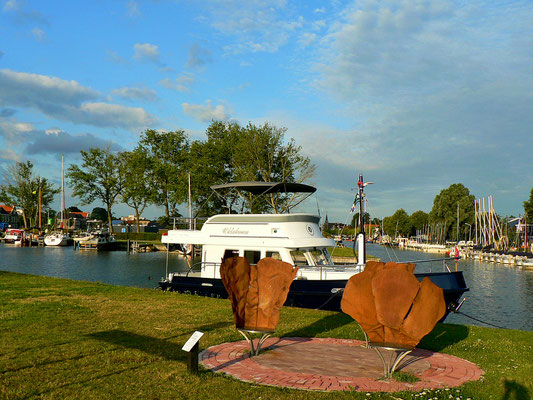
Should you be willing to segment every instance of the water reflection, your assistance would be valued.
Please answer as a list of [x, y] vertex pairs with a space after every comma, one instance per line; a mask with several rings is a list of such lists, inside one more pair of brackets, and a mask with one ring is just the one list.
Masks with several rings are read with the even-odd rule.
[[[128, 254], [124, 251], [108, 252], [84, 251], [74, 251], [72, 247], [43, 247], [25, 248], [15, 247], [11, 245], [0, 244], [0, 255], [1, 263], [0, 269], [7, 271], [18, 272], [38, 275], [59, 277], [77, 280], [94, 281], [119, 285], [149, 288], [157, 287], [158, 280], [165, 275], [166, 267], [166, 252], [159, 252], [136, 254]], [[188, 267], [185, 258], [176, 254], [169, 254], [169, 271], [186, 271]]]
[[[122, 251], [112, 252], [74, 251], [72, 247], [21, 248], [10, 245], [0, 244], [0, 270], [89, 281], [96, 281], [119, 285], [149, 288], [157, 287], [158, 280], [166, 274], [166, 252], [131, 254]], [[459, 269], [464, 271], [465, 280], [470, 289], [464, 296], [468, 298], [460, 311], [492, 324], [512, 329], [533, 330], [533, 271], [523, 270], [515, 267], [469, 260], [458, 262]], [[369, 254], [379, 257], [384, 261], [404, 261], [429, 259], [439, 256], [434, 254], [395, 250], [393, 254], [390, 249], [371, 244], [368, 248]], [[185, 271], [189, 268], [185, 258], [176, 254], [169, 254], [169, 271]], [[461, 315], [450, 315], [446, 322], [486, 326]], [[434, 272], [442, 270], [442, 262], [418, 264], [417, 271], [425, 272], [432, 268]], [[452, 261], [450, 268], [456, 268]]]
[[[463, 305], [461, 311], [476, 318], [501, 327], [525, 330], [533, 330], [533, 319], [531, 318], [533, 309], [533, 272], [508, 265], [489, 263], [473, 260], [460, 260], [457, 267], [464, 272], [465, 279], [470, 291], [464, 295], [467, 299]], [[439, 257], [439, 255], [405, 250], [391, 249], [376, 245], [370, 244], [367, 249], [369, 254], [379, 257], [384, 261], [403, 261], [429, 259]], [[474, 325], [488, 326], [458, 314], [448, 316], [446, 322]], [[417, 271], [424, 272], [429, 267], [417, 267]], [[451, 269], [455, 268], [454, 262], [447, 262]], [[438, 263], [435, 263], [433, 268], [434, 272]]]

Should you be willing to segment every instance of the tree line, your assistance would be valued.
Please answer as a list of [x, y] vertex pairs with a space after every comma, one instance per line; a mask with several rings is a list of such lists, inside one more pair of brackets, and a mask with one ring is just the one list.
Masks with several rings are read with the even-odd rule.
[[[121, 202], [132, 208], [139, 228], [139, 219], [147, 206], [155, 205], [163, 208], [165, 221], [180, 216], [177, 208], [188, 200], [188, 175], [192, 176], [191, 184], [192, 202], [200, 217], [241, 207], [239, 211], [247, 210], [255, 212], [278, 212], [292, 199], [285, 195], [269, 195], [260, 200], [233, 195], [226, 201], [211, 194], [210, 186], [235, 181], [292, 182], [304, 183], [314, 175], [315, 167], [293, 139], [285, 140], [286, 128], [278, 128], [268, 123], [258, 126], [250, 123], [244, 127], [235, 122], [213, 121], [206, 130], [206, 140], [191, 140], [183, 130], [165, 132], [149, 129], [143, 132], [137, 145], [131, 151], [113, 152], [110, 146], [103, 148], [92, 148], [81, 151], [81, 165], [71, 164], [66, 173], [68, 184], [73, 189], [73, 196], [79, 198], [83, 206], [99, 201], [106, 207], [109, 227], [112, 223], [112, 207]], [[34, 175], [32, 162], [17, 163], [8, 170], [5, 179], [6, 183], [0, 186], [0, 201], [24, 208], [24, 227], [36, 226], [39, 197], [43, 209], [49, 209], [55, 195], [60, 191], [45, 178]]]

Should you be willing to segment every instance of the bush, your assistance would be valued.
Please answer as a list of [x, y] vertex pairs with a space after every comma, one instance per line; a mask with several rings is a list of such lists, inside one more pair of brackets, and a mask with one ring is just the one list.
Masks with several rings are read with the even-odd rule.
[[131, 232], [129, 233], [115, 233], [117, 240], [133, 240], [140, 241], [144, 240], [149, 241], [161, 241], [162, 232], [157, 233], [153, 232]]

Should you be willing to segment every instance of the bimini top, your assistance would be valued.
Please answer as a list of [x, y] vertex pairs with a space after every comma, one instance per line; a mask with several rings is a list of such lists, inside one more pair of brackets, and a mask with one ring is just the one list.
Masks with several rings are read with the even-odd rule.
[[252, 181], [248, 182], [235, 182], [224, 184], [211, 186], [211, 189], [215, 190], [226, 189], [233, 189], [246, 191], [256, 195], [275, 193], [315, 193], [316, 188], [306, 184], [287, 182], [263, 182]]

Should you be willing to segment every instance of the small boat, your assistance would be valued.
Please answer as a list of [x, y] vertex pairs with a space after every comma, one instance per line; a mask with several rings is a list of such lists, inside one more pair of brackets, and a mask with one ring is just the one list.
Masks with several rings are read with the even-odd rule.
[[[295, 280], [292, 283], [285, 305], [307, 308], [317, 308], [329, 310], [340, 310], [340, 302], [347, 280], [352, 276], [364, 270], [366, 261], [364, 232], [355, 237], [359, 258], [356, 264], [334, 264], [328, 249], [335, 247], [335, 240], [323, 237], [319, 226], [320, 216], [302, 213], [279, 214], [221, 214], [210, 217], [199, 230], [172, 229], [162, 236], [162, 243], [175, 244], [188, 243], [202, 247], [202, 261], [192, 265], [187, 273], [171, 272], [159, 282], [160, 289], [210, 296], [226, 298], [227, 294], [222, 282], [219, 269], [221, 260], [237, 255], [246, 258], [253, 264], [266, 257], [273, 257], [299, 267]], [[461, 271], [442, 270], [444, 272], [415, 273], [418, 280], [427, 277], [444, 290], [445, 300], [449, 310], [454, 310], [464, 292], [468, 290]], [[257, 194], [272, 194], [293, 192], [314, 193], [316, 189], [308, 185], [288, 183], [242, 182], [213, 186], [214, 190], [221, 188], [235, 188]], [[363, 184], [361, 175], [359, 189], [359, 198], [363, 198]]]
[[77, 248], [81, 250], [111, 250], [115, 249], [116, 245], [116, 241], [115, 236], [111, 235], [107, 229], [92, 232], [87, 236], [77, 237], [79, 238], [74, 238]]
[[67, 246], [72, 244], [73, 242], [72, 238], [66, 233], [62, 232], [54, 232], [52, 233], [44, 236], [44, 242], [46, 246]]
[[22, 235], [24, 231], [20, 229], [16, 229], [11, 228], [7, 229], [3, 238], [3, 242], [13, 244], [16, 242], [20, 242]]

